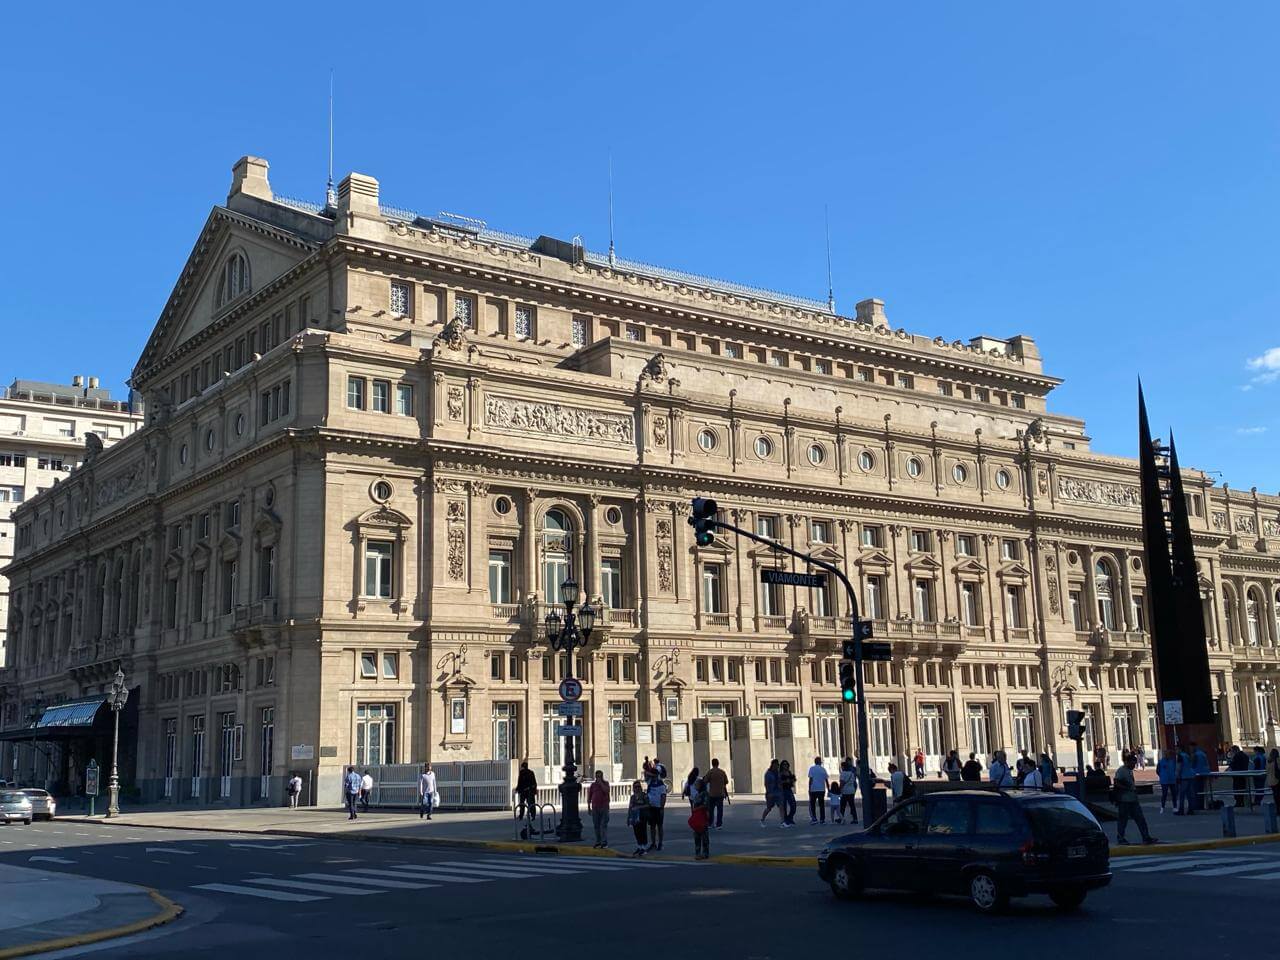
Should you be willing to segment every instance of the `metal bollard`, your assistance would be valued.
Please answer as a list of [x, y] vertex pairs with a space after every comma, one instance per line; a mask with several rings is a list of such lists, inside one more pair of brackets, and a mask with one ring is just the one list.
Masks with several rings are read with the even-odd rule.
[[1236, 837], [1235, 809], [1233, 805], [1224, 804], [1221, 809], [1222, 819], [1222, 833], [1223, 837]]
[[1262, 807], [1264, 822], [1264, 833], [1275, 833], [1280, 832], [1277, 825], [1277, 808], [1274, 802], [1263, 803]]

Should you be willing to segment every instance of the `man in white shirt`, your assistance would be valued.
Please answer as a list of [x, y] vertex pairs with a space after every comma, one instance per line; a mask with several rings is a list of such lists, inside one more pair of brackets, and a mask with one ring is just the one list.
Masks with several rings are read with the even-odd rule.
[[1014, 786], [1014, 782], [1008, 765], [1005, 752], [1001, 750], [995, 752], [988, 770], [990, 782], [1000, 787]]
[[368, 812], [373, 786], [373, 779], [367, 768], [361, 780], [360, 791], [360, 799], [363, 812]]
[[429, 762], [424, 765], [423, 770], [418, 779], [418, 790], [420, 801], [419, 806], [420, 818], [431, 819], [432, 810], [436, 803], [437, 793], [437, 778]]
[[1026, 773], [1021, 785], [1025, 789], [1043, 789], [1043, 780], [1039, 769], [1037, 765], [1027, 760], [1025, 767]]
[[659, 764], [655, 764], [655, 773], [650, 778], [647, 790], [649, 806], [650, 843], [648, 849], [661, 851], [664, 833], [664, 814], [668, 791], [666, 784], [657, 771], [666, 769]]
[[826, 821], [826, 794], [830, 778], [828, 772], [822, 764], [821, 757], [815, 757], [813, 765], [808, 770], [809, 805], [811, 818], [811, 826], [819, 823], [819, 814], [824, 825]]
[[899, 769], [896, 763], [889, 763], [888, 768], [890, 775], [887, 785], [890, 787], [891, 800], [891, 804], [895, 804], [902, 799], [905, 790], [906, 780], [906, 776], [904, 772]]
[[302, 788], [302, 778], [296, 773], [290, 780], [288, 786], [289, 804], [290, 808], [297, 808]]

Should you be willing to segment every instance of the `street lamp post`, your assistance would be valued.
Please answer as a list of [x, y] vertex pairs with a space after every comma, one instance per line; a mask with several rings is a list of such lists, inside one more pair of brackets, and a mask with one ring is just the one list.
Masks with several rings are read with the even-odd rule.
[[[581, 590], [576, 581], [570, 579], [561, 584], [561, 596], [565, 609], [563, 618], [554, 608], [545, 616], [546, 639], [554, 651], [565, 654], [567, 661], [565, 681], [572, 681], [574, 670], [574, 650], [587, 642], [595, 623], [596, 610], [585, 602], [575, 613]], [[582, 823], [579, 812], [579, 799], [580, 785], [576, 777], [576, 736], [566, 738], [564, 776], [560, 788], [562, 799], [562, 816], [556, 832], [561, 842], [577, 841], [582, 839]], [[566, 717], [567, 725], [577, 726], [573, 717]]]
[[114, 725], [113, 736], [112, 763], [108, 786], [109, 802], [106, 817], [119, 816], [119, 786], [118, 763], [119, 723], [120, 712], [127, 701], [129, 695], [123, 670], [118, 667], [112, 683], [108, 701], [113, 714]]

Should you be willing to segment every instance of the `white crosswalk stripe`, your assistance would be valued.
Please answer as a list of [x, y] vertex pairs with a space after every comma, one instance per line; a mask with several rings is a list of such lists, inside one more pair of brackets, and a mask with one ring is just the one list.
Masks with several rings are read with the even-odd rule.
[[246, 883], [258, 884], [270, 887], [275, 886], [292, 889], [317, 892], [326, 894], [350, 896], [355, 895], [376, 895], [380, 890], [370, 888], [339, 886], [298, 880], [291, 878], [262, 877], [247, 878]]
[[1265, 862], [1253, 861], [1252, 862], [1204, 870], [1195, 870], [1194, 875], [1198, 877], [1208, 877], [1227, 876], [1244, 873], [1255, 872], [1268, 866]]
[[446, 883], [486, 883], [498, 878], [468, 876], [461, 874], [451, 874], [414, 865], [397, 865], [388, 868], [410, 878], [419, 878], [431, 881], [438, 881]]
[[425, 889], [436, 886], [436, 884], [426, 883], [401, 879], [388, 879], [363, 876], [353, 876], [350, 871], [341, 874], [334, 874], [312, 873], [299, 874], [299, 879], [329, 881], [340, 885], [349, 884], [378, 887], [386, 889]]
[[553, 875], [543, 872], [500, 868], [485, 866], [471, 866], [466, 864], [446, 863], [440, 863], [432, 866], [436, 869], [449, 873], [460, 873], [464, 875], [478, 875], [501, 879], [525, 879]]
[[272, 900], [295, 902], [321, 901], [324, 897], [286, 892], [279, 890], [261, 889], [233, 884], [213, 883], [194, 886], [194, 889], [211, 891]]
[[[1238, 859], [1232, 858], [1214, 857], [1210, 858], [1173, 858], [1166, 862], [1140, 866], [1128, 872], [1142, 874], [1149, 873], [1179, 871], [1185, 870], [1199, 872], [1195, 868], [1202, 866], [1232, 863], [1239, 863]], [[1260, 868], [1264, 865], [1259, 863]]]
[[618, 865], [630, 869], [667, 869], [682, 865], [677, 862], [645, 861], [637, 858], [633, 859], [618, 857], [613, 858], [555, 855], [555, 862], [598, 864], [602, 862], [612, 865]]
[[[627, 866], [618, 866], [607, 864], [594, 864], [575, 862], [570, 864], [562, 863], [557, 859], [537, 860], [521, 859], [515, 861], [514, 866], [519, 869], [559, 870], [563, 872], [574, 871], [621, 872], [627, 870]], [[504, 858], [480, 858], [475, 863], [491, 864], [495, 865], [512, 863], [512, 859]]]

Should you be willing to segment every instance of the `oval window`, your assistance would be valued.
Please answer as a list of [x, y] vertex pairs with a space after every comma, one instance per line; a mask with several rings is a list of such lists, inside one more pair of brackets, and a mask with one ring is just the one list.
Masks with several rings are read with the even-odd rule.
[[185, 465], [188, 462], [189, 454], [188, 444], [183, 443], [180, 448], [178, 457], [180, 463]]
[[714, 432], [708, 429], [704, 429], [698, 433], [698, 443], [701, 449], [708, 451], [715, 449], [717, 442]]
[[611, 506], [606, 509], [605, 514], [606, 521], [611, 525], [618, 526], [622, 521], [622, 514], [619, 508], [615, 506]]
[[207, 451], [211, 452], [214, 450], [216, 443], [216, 436], [214, 430], [210, 429], [206, 432], [205, 441], [205, 446]]
[[373, 485], [373, 498], [383, 503], [392, 497], [393, 491], [392, 485], [388, 481], [380, 480]]
[[909, 476], [913, 478], [919, 478], [924, 470], [921, 462], [917, 457], [910, 457], [906, 462], [906, 469]]
[[868, 472], [874, 469], [875, 465], [875, 459], [872, 453], [868, 451], [864, 451], [860, 453], [858, 461], [861, 469]]
[[1001, 469], [996, 472], [995, 479], [997, 486], [1001, 489], [1006, 489], [1010, 486], [1011, 478], [1007, 470]]
[[237, 436], [242, 436], [245, 428], [245, 418], [242, 413], [237, 415], [235, 421], [235, 432]]
[[755, 440], [754, 447], [757, 456], [761, 459], [768, 459], [772, 453], [773, 447], [772, 443], [767, 437], [761, 436]]
[[510, 513], [512, 506], [510, 499], [505, 496], [498, 496], [494, 502], [494, 509], [495, 513], [504, 516]]
[[808, 458], [811, 464], [816, 466], [822, 464], [825, 460], [826, 455], [825, 450], [820, 444], [815, 443], [809, 446], [808, 451]]
[[953, 468], [953, 477], [956, 483], [961, 484], [966, 483], [968, 475], [966, 467], [962, 464], [956, 463]]

